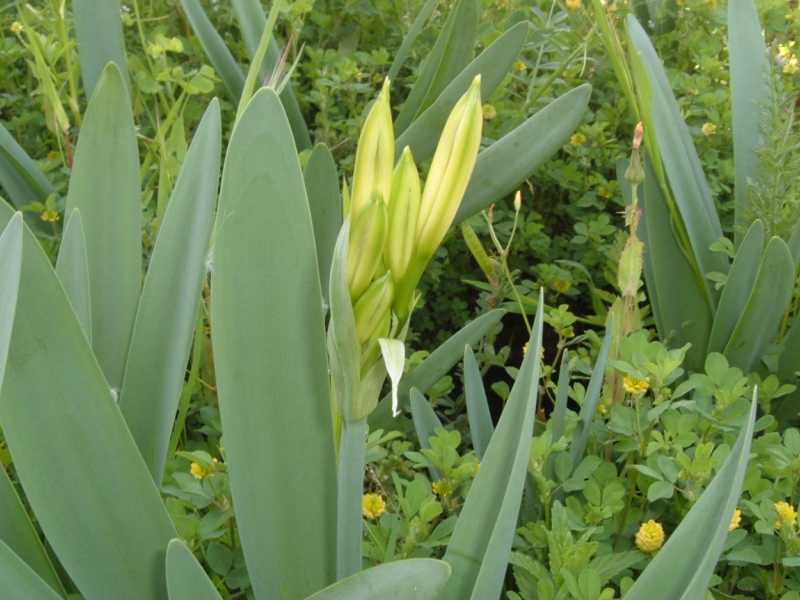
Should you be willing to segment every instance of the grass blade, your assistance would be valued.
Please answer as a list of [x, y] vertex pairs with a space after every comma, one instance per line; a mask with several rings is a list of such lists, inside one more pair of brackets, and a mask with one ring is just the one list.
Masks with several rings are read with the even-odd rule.
[[105, 70], [89, 103], [77, 146], [66, 204], [67, 215], [79, 208], [86, 241], [91, 291], [92, 325], [92, 345], [110, 386], [118, 391], [122, 380], [128, 345], [139, 298], [142, 248], [138, 149], [130, 102], [120, 71], [111, 63]]
[[453, 224], [459, 223], [515, 190], [531, 174], [561, 148], [581, 121], [586, 110], [592, 86], [584, 84], [557, 98], [498, 141], [479, 153], [473, 174]]
[[414, 120], [396, 140], [396, 152], [398, 156], [405, 147], [409, 146], [417, 162], [425, 162], [433, 155], [441, 133], [452, 109], [458, 100], [468, 89], [475, 76], [481, 74], [481, 97], [488, 99], [512, 67], [518, 56], [527, 36], [529, 25], [523, 21], [510, 28], [468, 65], [452, 80], [431, 105]]
[[221, 146], [220, 104], [215, 99], [208, 107], [190, 146], [162, 221], [144, 282], [129, 349], [120, 400], [120, 408], [156, 483], [160, 484], [191, 345], [202, 285], [206, 275], [208, 246], [211, 232], [219, 178]]
[[232, 494], [250, 578], [257, 596], [298, 598], [333, 582], [335, 570], [336, 478], [321, 293], [311, 221], [303, 180], [289, 125], [277, 94], [264, 88], [255, 94], [232, 134], [223, 172], [212, 278], [211, 324], [221, 413]]
[[86, 238], [84, 233], [79, 211], [76, 207], [69, 217], [63, 232], [56, 265], [56, 272], [59, 277], [86, 336], [90, 343], [92, 339], [91, 304], [88, 258], [86, 244]]
[[[430, 438], [435, 434], [436, 430], [444, 427], [436, 414], [427, 398], [415, 388], [410, 389], [410, 404], [413, 423], [419, 442], [420, 448], [430, 448]], [[441, 478], [441, 473], [436, 469], [430, 466], [429, 471], [432, 480], [437, 480]]]
[[173, 539], [168, 543], [166, 558], [167, 586], [170, 600], [221, 600], [220, 596], [200, 564], [185, 543], [178, 539]]
[[729, 52], [735, 175], [735, 232], [737, 243], [741, 240], [742, 233], [749, 224], [746, 220], [748, 208], [748, 196], [751, 182], [757, 180], [758, 162], [757, 149], [763, 145], [762, 117], [769, 100], [769, 66], [768, 57], [756, 8], [753, 0], [737, 0], [728, 3], [728, 44]]
[[184, 11], [195, 34], [199, 40], [207, 57], [216, 71], [220, 76], [227, 91], [232, 100], [236, 101], [240, 98], [244, 85], [244, 76], [239, 66], [222, 38], [216, 30], [198, 0], [180, 0]]
[[421, 33], [439, 2], [439, 0], [427, 0], [420, 10], [417, 14], [411, 27], [404, 37], [400, 47], [396, 52], [394, 58], [387, 75], [390, 80], [394, 80], [410, 54], [414, 43], [419, 34]]
[[31, 232], [26, 229], [23, 242], [23, 269], [9, 355], [0, 400], [0, 418], [11, 455], [25, 494], [55, 554], [85, 598], [166, 599], [164, 560], [165, 546], [176, 533], [157, 490], [127, 428], [101, 370], [52, 266]]
[[337, 168], [329, 149], [323, 144], [317, 144], [310, 155], [304, 171], [304, 177], [314, 231], [319, 269], [322, 285], [323, 297], [327, 303], [330, 271], [336, 239], [342, 224], [342, 209]]
[[43, 580], [0, 539], [0, 587], [3, 591], [3, 600], [60, 600], [61, 596], [55, 593], [51, 587]]
[[126, 90], [128, 86], [128, 75], [121, 17], [121, 5], [119, 0], [73, 0], [72, 5], [83, 83], [87, 98], [92, 95], [102, 76], [104, 70], [109, 62], [115, 63], [120, 71]]
[[453, 575], [440, 599], [445, 600], [467, 599], [484, 600], [499, 598], [506, 573], [521, 503], [532, 439], [540, 368], [544, 302], [541, 293], [530, 343], [531, 350], [526, 354], [506, 405], [482, 462], [480, 470], [470, 489], [444, 557], [453, 567]]
[[750, 453], [757, 403], [755, 389], [751, 410], [734, 446], [725, 462], [709, 485], [675, 531], [625, 596], [626, 600], [695, 600], [706, 597], [708, 585], [726, 540], [731, 519], [739, 499]]
[[383, 600], [437, 600], [451, 572], [449, 565], [443, 561], [431, 559], [410, 559], [386, 563], [360, 572], [310, 596], [305, 600], [374, 600], [379, 598]]
[[464, 389], [467, 414], [473, 446], [478, 456], [482, 459], [490, 442], [494, 429], [482, 376], [471, 347], [466, 344], [464, 352], [463, 366], [464, 372]]

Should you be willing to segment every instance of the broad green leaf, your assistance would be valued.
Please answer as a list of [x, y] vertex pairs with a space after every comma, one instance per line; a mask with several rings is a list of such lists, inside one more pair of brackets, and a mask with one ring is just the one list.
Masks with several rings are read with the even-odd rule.
[[577, 465], [583, 457], [588, 441], [592, 422], [596, 414], [601, 395], [608, 357], [614, 329], [610, 321], [606, 326], [606, 332], [589, 381], [579, 415], [579, 422], [574, 434], [571, 446], [573, 465]]
[[457, 224], [517, 189], [521, 183], [563, 146], [583, 118], [591, 92], [591, 85], [584, 84], [555, 99], [551, 103], [493, 144], [479, 153], [471, 179], [454, 221]]
[[59, 561], [87, 600], [114, 598], [135, 600], [167, 598], [163, 563], [166, 544], [176, 533], [157, 490], [127, 428], [108, 385], [53, 268], [30, 230], [24, 231], [22, 276], [8, 361], [0, 399], [0, 419], [11, 455], [26, 497]]
[[144, 282], [131, 340], [120, 398], [120, 407], [140, 451], [157, 484], [161, 482], [168, 446], [187, 366], [202, 285], [206, 275], [208, 246], [211, 233], [219, 179], [221, 146], [220, 104], [213, 99], [200, 123], [185, 159], [162, 221]]
[[763, 223], [758, 219], [749, 228], [737, 251], [726, 281], [715, 315], [708, 344], [708, 352], [722, 352], [727, 344], [736, 325], [744, 310], [755, 282], [764, 249], [765, 236]]
[[79, 209], [86, 239], [91, 293], [92, 325], [92, 345], [110, 386], [118, 390], [122, 380], [128, 346], [139, 297], [142, 247], [138, 149], [130, 102], [119, 69], [111, 63], [106, 68], [90, 101], [78, 141], [66, 204], [66, 213], [70, 215], [75, 208]]
[[482, 376], [477, 362], [471, 347], [466, 345], [464, 351], [463, 367], [464, 371], [464, 386], [465, 400], [468, 420], [473, 446], [479, 458], [483, 458], [492, 436], [494, 429]]
[[72, 5], [83, 83], [87, 97], [92, 96], [108, 63], [112, 62], [116, 64], [127, 89], [128, 76], [121, 15], [121, 5], [119, 0], [73, 0]]
[[307, 600], [437, 600], [451, 572], [449, 565], [443, 561], [431, 559], [409, 559], [386, 563], [360, 572], [310, 596]]
[[410, 401], [412, 417], [415, 429], [419, 442], [421, 448], [430, 448], [430, 438], [435, 434], [436, 430], [443, 427], [441, 422], [432, 407], [429, 400], [415, 388], [410, 389]]
[[775, 337], [791, 300], [794, 284], [795, 266], [787, 244], [781, 238], [773, 237], [767, 244], [748, 298], [724, 351], [726, 357], [732, 365], [748, 372], [752, 370]]
[[395, 121], [395, 130], [397, 135], [401, 135], [434, 101], [460, 71], [472, 60], [480, 11], [480, 2], [476, 0], [459, 0], [451, 12], [433, 47], [419, 71], [415, 82]]
[[739, 500], [749, 457], [757, 404], [755, 389], [751, 410], [740, 432], [736, 443], [722, 466], [704, 492], [634, 584], [625, 596], [625, 600], [696, 600], [704, 598], [715, 567], [724, 546], [732, 516]]
[[67, 220], [63, 233], [56, 264], [56, 271], [88, 340], [91, 344], [92, 337], [91, 306], [88, 258], [85, 237], [79, 211], [76, 207], [72, 212]]
[[335, 545], [336, 478], [321, 293], [311, 219], [297, 155], [289, 125], [277, 94], [264, 88], [255, 94], [232, 134], [223, 172], [212, 276], [211, 324], [220, 405], [232, 494], [249, 575], [257, 596], [299, 598], [330, 583], [334, 579]]
[[239, 66], [222, 38], [216, 30], [198, 0], [181, 0], [181, 4], [193, 30], [200, 42], [207, 57], [222, 80], [229, 95], [234, 101], [238, 101], [244, 85], [244, 76]]
[[174, 538], [168, 544], [166, 556], [167, 587], [169, 595], [169, 600], [221, 600], [221, 597], [200, 564], [183, 541]]
[[480, 470], [470, 489], [443, 559], [452, 564], [453, 574], [440, 600], [488, 600], [500, 597], [516, 528], [527, 471], [537, 399], [542, 335], [544, 302], [541, 293], [530, 343], [530, 351], [526, 353], [510, 395], [482, 461]]
[[3, 600], [60, 600], [60, 596], [41, 578], [7, 545], [0, 539], [0, 587], [3, 591]]
[[[679, 245], [670, 222], [670, 212], [652, 168], [645, 166], [646, 177], [642, 187], [643, 197], [643, 211], [639, 233], [645, 246], [644, 259], [644, 275], [649, 299], [660, 339], [670, 339], [675, 347], [691, 344], [686, 356], [686, 363], [689, 368], [696, 370], [703, 368], [706, 352], [706, 347], [712, 324], [712, 317], [704, 289], [699, 283], [694, 271]], [[681, 294], [674, 293], [677, 288]]]
[[390, 80], [394, 80], [410, 54], [414, 43], [433, 13], [440, 0], [427, 0], [417, 14], [413, 23], [409, 30], [404, 37], [400, 47], [395, 53], [394, 58], [387, 75]]
[[310, 155], [304, 171], [305, 183], [314, 230], [320, 276], [322, 283], [323, 297], [327, 302], [330, 269], [337, 236], [342, 224], [342, 202], [339, 191], [339, 184], [337, 168], [329, 149], [323, 144], [317, 144]]
[[528, 22], [520, 22], [508, 30], [468, 65], [452, 80], [431, 105], [414, 120], [396, 140], [396, 152], [398, 156], [406, 146], [410, 147], [415, 159], [419, 162], [424, 162], [433, 156], [442, 131], [453, 107], [467, 90], [475, 77], [481, 74], [481, 98], [488, 98], [502, 81], [516, 60], [527, 36], [529, 26]]
[[737, 242], [741, 240], [742, 233], [748, 225], [748, 198], [751, 182], [757, 180], [758, 170], [757, 149], [763, 145], [763, 116], [769, 100], [769, 61], [755, 4], [752, 0], [737, 0], [728, 2], [728, 44], [729, 52], [735, 175], [735, 233]]
[[694, 145], [670, 86], [665, 70], [648, 37], [637, 20], [631, 15], [626, 20], [634, 76], [641, 105], [646, 129], [653, 128], [652, 134], [664, 167], [674, 199], [688, 237], [688, 242], [701, 274], [706, 296], [713, 305], [716, 295], [706, 277], [710, 272], [728, 272], [728, 259], [723, 253], [711, 251], [711, 245], [722, 237], [722, 230], [713, 200]]
[[[241, 29], [245, 44], [251, 57], [254, 55], [266, 23], [266, 18], [260, 0], [233, 0], [233, 8]], [[311, 141], [307, 126], [302, 115], [298, 102], [290, 84], [288, 84], [280, 96], [293, 133], [296, 146], [301, 151], [311, 147]], [[261, 71], [262, 79], [266, 79], [274, 72], [283, 51], [272, 36]]]
[[19, 208], [36, 201], [43, 202], [49, 195], [54, 193], [53, 186], [35, 162], [16, 141], [4, 126], [0, 123], [0, 186], [5, 191], [13, 205]]
[[355, 421], [343, 421], [339, 446], [337, 476], [337, 517], [336, 580], [341, 580], [362, 570], [362, 547], [363, 531], [362, 506], [367, 430], [366, 418]]
[[2, 387], [5, 369], [9, 353], [20, 285], [22, 265], [22, 242], [23, 236], [22, 213], [14, 211], [0, 199], [0, 390]]

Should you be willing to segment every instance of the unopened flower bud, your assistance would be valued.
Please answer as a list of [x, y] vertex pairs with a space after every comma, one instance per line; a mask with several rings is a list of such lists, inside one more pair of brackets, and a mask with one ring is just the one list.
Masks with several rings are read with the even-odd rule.
[[387, 200], [390, 196], [391, 183], [394, 164], [394, 149], [395, 143], [389, 96], [389, 81], [387, 78], [380, 93], [372, 106], [361, 130], [356, 153], [349, 213], [353, 222], [369, 204], [375, 193]]
[[638, 186], [644, 181], [645, 175], [640, 156], [640, 150], [643, 134], [643, 127], [641, 123], [638, 123], [635, 130], [633, 142], [633, 146], [629, 165], [625, 172], [624, 176], [627, 182], [634, 186]]
[[513, 202], [513, 204], [515, 212], [519, 212], [521, 209], [522, 202], [521, 197], [521, 192], [518, 190], [515, 194]]
[[360, 343], [364, 346], [380, 337], [387, 335], [391, 320], [391, 308], [394, 290], [394, 286], [391, 275], [387, 273], [380, 278], [374, 281], [356, 302], [354, 309], [357, 335]]
[[392, 182], [391, 198], [388, 209], [388, 231], [386, 251], [386, 259], [394, 280], [398, 281], [405, 275], [414, 252], [414, 248], [421, 196], [421, 188], [419, 175], [410, 149], [406, 146], [394, 171]]
[[382, 257], [386, 234], [386, 225], [387, 217], [385, 204], [377, 194], [373, 201], [361, 211], [360, 215], [356, 217], [351, 229], [347, 260], [347, 268], [348, 282], [351, 296], [355, 301], [368, 287], [382, 261]]

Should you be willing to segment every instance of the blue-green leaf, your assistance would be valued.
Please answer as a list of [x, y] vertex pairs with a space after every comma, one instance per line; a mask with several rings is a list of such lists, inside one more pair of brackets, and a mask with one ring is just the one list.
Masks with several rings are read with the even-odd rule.
[[60, 596], [42, 579], [18, 556], [0, 539], [0, 587], [3, 591], [3, 600], [60, 600]]
[[68, 218], [63, 232], [56, 265], [56, 271], [90, 344], [92, 339], [91, 305], [88, 257], [86, 245], [86, 238], [84, 233], [79, 211], [76, 207]]
[[172, 539], [167, 547], [166, 562], [167, 586], [170, 600], [221, 600], [221, 597], [200, 564], [185, 543], [178, 539]]
[[591, 425], [597, 410], [601, 395], [608, 357], [613, 334], [613, 324], [608, 322], [606, 332], [589, 381], [579, 415], [579, 422], [574, 434], [571, 446], [573, 465], [577, 465], [583, 457], [588, 441]]
[[479, 458], [483, 458], [492, 436], [494, 429], [482, 376], [471, 347], [466, 345], [464, 351], [463, 367], [464, 371], [464, 389], [467, 414], [473, 446]]
[[119, 0], [73, 0], [72, 5], [83, 83], [87, 97], [91, 96], [100, 80], [103, 72], [109, 62], [115, 63], [120, 71], [124, 84], [127, 90], [128, 76], [121, 16], [121, 5]]
[[14, 206], [21, 208], [35, 201], [42, 202], [50, 195], [54, 193], [53, 186], [35, 162], [16, 141], [0, 122], [0, 185], [5, 191]]

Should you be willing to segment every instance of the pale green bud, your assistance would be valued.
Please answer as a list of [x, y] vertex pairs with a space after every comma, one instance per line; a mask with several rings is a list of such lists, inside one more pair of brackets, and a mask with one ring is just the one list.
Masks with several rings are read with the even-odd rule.
[[380, 93], [372, 106], [361, 130], [356, 152], [349, 214], [353, 222], [370, 203], [375, 193], [386, 199], [390, 198], [395, 142], [389, 96], [389, 82], [387, 78]]
[[472, 174], [480, 145], [483, 121], [480, 88], [480, 75], [478, 75], [453, 109], [444, 128], [434, 155], [423, 192], [417, 230], [417, 241], [416, 254], [421, 262], [427, 263], [443, 240], [456, 214]]
[[347, 263], [347, 271], [348, 281], [351, 297], [355, 300], [367, 289], [382, 261], [383, 250], [386, 236], [387, 213], [385, 204], [380, 197], [376, 196], [373, 202], [366, 206], [356, 218], [352, 226], [348, 248]]
[[410, 148], [406, 147], [403, 152], [393, 174], [391, 196], [388, 211], [388, 229], [386, 252], [386, 261], [394, 279], [398, 281], [405, 275], [414, 252], [418, 216], [420, 207], [421, 193], [420, 178]]
[[357, 335], [360, 343], [364, 346], [380, 337], [387, 336], [391, 320], [391, 308], [394, 290], [394, 285], [389, 272], [375, 280], [362, 295], [355, 304], [354, 311]]

